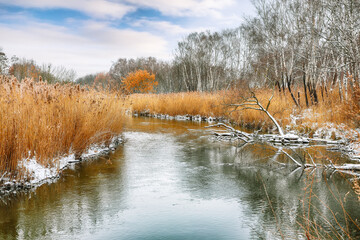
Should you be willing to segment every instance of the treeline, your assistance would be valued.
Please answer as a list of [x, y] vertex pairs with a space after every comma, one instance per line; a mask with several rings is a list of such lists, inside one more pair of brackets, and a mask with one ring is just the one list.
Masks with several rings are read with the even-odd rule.
[[323, 96], [327, 94], [329, 89], [338, 89], [340, 99], [348, 98], [348, 89], [354, 89], [359, 83], [360, 57], [359, 53], [360, 41], [360, 19], [358, 14], [360, 10], [360, 1], [356, 0], [315, 0], [311, 1], [295, 0], [274, 0], [270, 1], [258, 0], [254, 2], [257, 12], [257, 16], [248, 20], [241, 27], [243, 34], [247, 40], [248, 47], [252, 57], [248, 59], [251, 63], [248, 79], [261, 85], [277, 86], [280, 91], [289, 91], [295, 104], [299, 105], [298, 99], [292, 90], [294, 86], [302, 86], [305, 97], [306, 105], [312, 103], [316, 104], [319, 100], [319, 93]]
[[243, 24], [237, 28], [212, 33], [208, 32], [192, 33], [179, 42], [174, 52], [174, 58], [172, 62], [163, 62], [152, 57], [135, 59], [120, 59], [112, 65], [108, 76], [114, 81], [120, 83], [122, 78], [127, 74], [138, 69], [144, 69], [155, 73], [159, 84], [157, 88], [158, 92], [200, 91], [211, 91], [238, 86], [276, 87], [280, 92], [289, 92], [295, 104], [299, 105], [300, 94], [304, 95], [306, 105], [315, 104], [319, 101], [319, 93], [325, 98], [328, 91], [335, 89], [339, 92], [339, 97], [343, 99], [348, 97], [348, 91], [359, 85], [360, 57], [360, 1], [354, 0], [315, 0], [311, 1], [295, 0], [254, 0], [256, 15], [245, 19]]
[[310, 1], [298, 0], [253, 0], [256, 11], [255, 16], [246, 18], [239, 27], [218, 32], [209, 32], [191, 33], [179, 42], [174, 52], [173, 60], [167, 62], [159, 60], [153, 57], [133, 59], [121, 58], [113, 64], [107, 73], [93, 74], [77, 79], [77, 83], [88, 84], [98, 84], [120, 88], [123, 78], [129, 73], [141, 69], [155, 74], [157, 83], [156, 92], [209, 91], [247, 86], [254, 87], [274, 87], [282, 93], [289, 93], [295, 105], [300, 105], [300, 99], [304, 99], [301, 104], [314, 104], [326, 97], [329, 91], [338, 91], [339, 98], [346, 99], [359, 84], [360, 58], [360, 0], [314, 0]]
[[20, 81], [26, 78], [32, 78], [37, 80], [41, 77], [45, 81], [49, 83], [59, 83], [57, 82], [66, 83], [70, 83], [74, 81], [76, 77], [76, 72], [71, 69], [67, 69], [62, 66], [54, 66], [51, 64], [46, 64], [38, 65], [34, 60], [30, 59], [20, 58], [13, 56], [9, 59], [0, 47], [0, 75], [9, 75], [14, 76]]

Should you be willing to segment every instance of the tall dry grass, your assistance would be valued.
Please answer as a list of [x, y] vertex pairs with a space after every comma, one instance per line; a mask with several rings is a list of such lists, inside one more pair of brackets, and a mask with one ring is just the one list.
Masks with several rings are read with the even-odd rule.
[[18, 161], [24, 158], [35, 157], [39, 163], [45, 166], [56, 164], [54, 161], [57, 157], [72, 153], [79, 155], [92, 144], [109, 141], [113, 136], [121, 133], [122, 127], [122, 99], [115, 94], [91, 89], [84, 90], [78, 86], [69, 85], [51, 85], [40, 81], [36, 82], [32, 79], [25, 79], [20, 82], [15, 78], [0, 76], [0, 173], [10, 172], [13, 177], [21, 177], [23, 173], [18, 169]]
[[188, 92], [186, 93], [179, 93], [157, 94], [134, 94], [130, 95], [129, 102], [129, 107], [134, 111], [140, 112], [145, 111], [150, 111], [150, 113], [167, 114], [172, 116], [179, 115], [188, 115], [214, 116], [219, 117], [225, 115], [224, 107], [220, 104], [223, 98], [224, 94], [223, 92], [211, 93]]
[[[244, 127], [255, 129], [263, 128], [265, 131], [272, 127], [272, 122], [263, 112], [252, 110], [235, 110], [228, 105], [234, 103], [239, 103], [244, 100], [242, 98], [250, 95], [249, 90], [240, 89], [235, 90], [223, 91], [212, 93], [189, 92], [185, 93], [153, 94], [134, 94], [129, 97], [128, 108], [138, 112], [147, 111], [151, 113], [175, 115], [196, 115], [228, 118], [231, 121]], [[269, 98], [274, 95], [270, 104], [269, 111], [279, 122], [282, 126], [291, 125], [292, 121], [291, 115], [302, 116], [297, 120], [296, 125], [304, 124], [310, 126], [306, 131], [314, 131], [310, 128], [314, 123], [320, 126], [327, 123], [344, 124], [351, 129], [357, 126], [353, 119], [359, 120], [360, 108], [358, 103], [360, 98], [360, 91], [350, 94], [350, 90], [347, 99], [340, 99], [338, 89], [329, 90], [322, 95], [320, 89], [318, 91], [318, 104], [311, 104], [310, 96], [308, 96], [309, 107], [306, 106], [304, 92], [300, 89], [294, 89], [296, 100], [300, 102], [300, 108], [296, 106], [290, 94], [276, 91], [269, 89], [258, 89], [254, 92], [260, 101], [265, 107]]]

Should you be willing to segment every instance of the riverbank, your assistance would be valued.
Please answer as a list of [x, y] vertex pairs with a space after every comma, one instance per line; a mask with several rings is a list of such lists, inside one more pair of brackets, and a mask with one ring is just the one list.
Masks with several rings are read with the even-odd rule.
[[[113, 156], [79, 164], [63, 172], [61, 179], [51, 184], [45, 184], [25, 194], [19, 194], [14, 198], [9, 198], [6, 205], [0, 203], [0, 216], [3, 223], [0, 227], [0, 239], [77, 239], [124, 239], [157, 238], [170, 239], [174, 238], [191, 239], [247, 239], [251, 238], [290, 239], [295, 235], [300, 239], [306, 239], [306, 231], [302, 227], [313, 219], [326, 231], [330, 226], [338, 226], [336, 221], [345, 229], [350, 220], [343, 219], [344, 212], [337, 200], [346, 198], [345, 209], [354, 220], [359, 216], [359, 203], [348, 179], [344, 179], [341, 174], [329, 172], [326, 179], [322, 169], [294, 170], [294, 168], [282, 168], [270, 159], [275, 154], [271, 149], [252, 144], [240, 149], [229, 144], [210, 141], [208, 132], [204, 131], [203, 124], [187, 121], [170, 121], [152, 118], [131, 118], [124, 127], [124, 138], [127, 142], [118, 148]], [[308, 199], [311, 181], [313, 176], [311, 207], [308, 216]], [[351, 233], [355, 240], [359, 230], [354, 225], [348, 225]], [[342, 155], [335, 152], [324, 152], [331, 159]], [[313, 158], [318, 163], [322, 162], [320, 153]], [[287, 159], [280, 156], [277, 160], [286, 163]], [[282, 235], [275, 227], [278, 220]], [[275, 212], [270, 209], [269, 198]], [[336, 219], [331, 214], [331, 210], [336, 214]], [[334, 196], [328, 189], [336, 191]], [[201, 230], [202, 234], [193, 235]], [[112, 164], [106, 164], [109, 158]], [[324, 216], [328, 221], [324, 219], [318, 216]]]
[[[326, 96], [320, 98], [318, 104], [306, 107], [304, 98], [299, 97], [298, 102], [303, 104], [297, 107], [289, 94], [285, 95], [268, 89], [263, 89], [256, 92], [257, 98], [265, 105], [270, 97], [273, 95], [269, 108], [269, 112], [273, 115], [286, 132], [296, 134], [302, 137], [319, 138], [335, 141], [343, 140], [346, 144], [344, 150], [356, 160], [360, 154], [358, 112], [356, 112], [357, 107], [357, 99], [356, 95], [348, 97], [347, 101], [337, 98], [338, 90], [329, 91]], [[208, 93], [193, 92], [185, 93], [153, 94], [134, 94], [130, 95], [127, 101], [127, 109], [136, 116], [148, 116], [163, 119], [169, 119], [199, 121], [207, 121], [211, 122], [222, 121], [229, 122], [246, 130], [257, 131], [263, 133], [275, 133], [277, 130], [270, 119], [262, 112], [250, 109], [242, 110], [234, 110], [232, 104], [241, 102], [242, 98], [247, 93], [240, 91], [220, 91], [222, 92]]]
[[24, 79], [20, 81], [12, 77], [0, 76], [0, 184], [5, 190], [17, 186], [35, 185], [49, 178], [54, 178], [59, 175], [62, 169], [72, 162], [77, 161], [91, 153], [92, 148], [101, 152], [114, 145], [114, 141], [119, 143], [118, 136], [122, 133], [123, 105], [123, 99], [117, 93], [94, 89], [90, 87], [82, 88], [78, 85], [68, 84], [47, 84], [40, 78], [37, 82], [33, 79]]
[[[241, 111], [235, 111], [233, 104], [241, 103], [250, 93], [247, 90], [236, 90], [220, 91], [211, 93], [203, 92], [170, 93], [164, 94], [132, 94], [129, 98], [129, 105], [134, 112], [148, 111], [151, 114], [167, 114], [172, 116], [181, 115], [200, 115], [206, 117], [225, 117], [241, 126], [256, 129], [266, 126], [271, 123], [267, 116], [258, 111], [254, 111], [249, 109]], [[358, 94], [351, 95], [349, 94], [347, 100], [339, 98], [337, 88], [330, 91], [325, 95], [319, 98], [317, 103], [306, 105], [303, 93], [299, 89], [298, 108], [295, 104], [290, 94], [276, 91], [269, 89], [260, 89], [255, 92], [258, 99], [264, 104], [273, 96], [268, 110], [283, 126], [292, 125], [308, 124], [308, 131], [311, 131], [311, 124], [321, 125], [326, 123], [343, 124], [350, 128], [355, 128], [360, 126], [359, 115], [357, 111], [359, 107], [357, 101], [359, 98]]]
[[123, 143], [123, 138], [120, 136], [111, 138], [110, 144], [106, 146], [105, 144], [91, 146], [79, 157], [72, 153], [68, 155], [54, 159], [53, 162], [57, 164], [50, 166], [44, 166], [40, 164], [36, 157], [26, 158], [19, 161], [19, 168], [22, 171], [27, 173], [23, 179], [13, 179], [4, 175], [0, 179], [0, 197], [11, 195], [16, 195], [20, 191], [29, 191], [38, 187], [46, 183], [52, 183], [61, 177], [62, 173], [65, 169], [71, 168], [82, 162], [88, 161], [109, 155], [111, 152], [115, 151], [118, 146]]

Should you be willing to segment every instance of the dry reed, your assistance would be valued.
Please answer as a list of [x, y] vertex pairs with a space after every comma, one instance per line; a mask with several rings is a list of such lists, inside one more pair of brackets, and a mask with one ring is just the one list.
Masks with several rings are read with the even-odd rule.
[[54, 159], [72, 153], [78, 156], [92, 144], [106, 142], [114, 136], [120, 134], [122, 129], [122, 100], [114, 93], [108, 93], [91, 89], [86, 90], [74, 85], [51, 85], [40, 81], [36, 82], [32, 79], [25, 79], [20, 82], [15, 78], [0, 76], [0, 173], [10, 172], [12, 177], [17, 178], [21, 177], [25, 174], [18, 168], [18, 160], [35, 157], [39, 163], [45, 166], [51, 166], [55, 164]]
[[345, 205], [346, 201], [346, 197], [349, 192], [343, 197], [335, 186], [331, 186], [324, 176], [324, 180], [327, 186], [327, 189], [332, 197], [335, 205], [332, 206], [327, 205], [326, 202], [321, 195], [317, 194], [313, 191], [315, 175], [315, 172], [306, 173], [307, 176], [305, 180], [306, 186], [304, 189], [304, 194], [302, 200], [302, 205], [303, 213], [298, 222], [299, 226], [303, 229], [306, 235], [307, 239], [356, 239], [356, 236], [353, 236], [352, 232], [358, 232], [360, 229], [357, 219], [353, 219], [351, 216], [351, 212], [348, 212]]
[[226, 112], [219, 102], [223, 97], [223, 92], [213, 93], [187, 92], [189, 93], [180, 93], [158, 94], [131, 94], [130, 99], [131, 110], [139, 112], [144, 111], [148, 111], [151, 113], [163, 114], [167, 114], [172, 116], [179, 115], [188, 115], [215, 116], [220, 117], [227, 113]]
[[[272, 123], [268, 117], [262, 112], [253, 110], [240, 110], [234, 111], [228, 104], [241, 102], [243, 97], [249, 96], [248, 90], [231, 90], [212, 93], [189, 92], [185, 93], [153, 94], [134, 94], [129, 97], [129, 108], [137, 112], [148, 111], [153, 114], [167, 114], [172, 116], [179, 115], [196, 115], [218, 117], [224, 117], [241, 126], [253, 129], [258, 129], [262, 128], [266, 131], [272, 128]], [[257, 97], [264, 106], [270, 97], [274, 94], [268, 111], [277, 119], [282, 126], [290, 125], [294, 128], [308, 133], [315, 130], [316, 126], [320, 126], [328, 123], [343, 124], [348, 128], [353, 128], [357, 126], [359, 121], [355, 122], [354, 119], [359, 120], [360, 107], [356, 104], [360, 98], [360, 91], [354, 92], [358, 94], [349, 94], [347, 100], [341, 100], [337, 89], [330, 90], [325, 94], [319, 94], [318, 104], [311, 104], [311, 98], [308, 96], [309, 107], [306, 107], [304, 93], [300, 90], [294, 90], [296, 93], [296, 100], [300, 102], [300, 108], [296, 106], [290, 94], [276, 91], [275, 92], [271, 89], [259, 89], [255, 91]], [[302, 116], [296, 121], [296, 125], [292, 120], [291, 115], [296, 116]], [[307, 126], [305, 130], [303, 126]]]

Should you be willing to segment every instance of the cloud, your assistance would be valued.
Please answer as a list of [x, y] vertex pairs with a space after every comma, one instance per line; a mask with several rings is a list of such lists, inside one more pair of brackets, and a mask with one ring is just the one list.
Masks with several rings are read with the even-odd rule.
[[156, 21], [145, 19], [140, 19], [129, 24], [133, 27], [139, 27], [144, 28], [152, 32], [160, 32], [164, 35], [176, 36], [180, 36], [191, 33], [192, 32], [198, 31], [202, 31], [204, 29], [200, 28], [195, 28], [189, 27], [191, 28], [186, 28], [176, 24], [174, 24], [168, 21]]
[[[177, 33], [182, 35], [197, 31], [197, 32], [206, 30], [215, 31], [220, 31], [224, 29], [238, 27], [243, 21], [243, 16], [252, 14], [254, 10], [250, 0], [240, 0], [242, 1], [228, 0], [221, 1], [215, 0], [188, 0], [178, 1], [156, 0], [149, 1], [145, 0], [125, 0], [128, 2], [139, 8], [145, 8], [145, 7], [157, 10], [163, 15], [168, 16], [164, 18], [156, 18], [150, 17], [138, 20], [133, 22], [132, 26], [146, 26], [153, 30], [163, 29], [163, 32], [172, 34], [174, 37]], [[177, 25], [172, 22], [175, 18]], [[166, 19], [167, 21], [161, 20]]]
[[86, 14], [92, 17], [104, 19], [108, 18], [113, 19], [120, 19], [128, 13], [136, 10], [136, 8], [132, 6], [106, 0], [30, 0], [32, 1], [24, 0], [14, 0], [10, 1], [6, 0], [0, 0], [0, 3], [7, 5], [11, 5], [26, 8], [51, 9], [61, 8], [75, 10]]
[[[15, 55], [35, 60], [39, 63], [51, 63], [75, 69], [81, 75], [102, 71], [107, 71], [110, 67], [111, 61], [115, 61], [120, 57], [133, 58], [151, 56], [166, 60], [171, 59], [171, 52], [176, 48], [177, 42], [191, 32], [208, 30], [215, 31], [239, 26], [241, 22], [240, 14], [251, 10], [249, 1], [223, 0], [184, 0], [180, 1], [172, 0], [68, 0], [0, 0], [0, 6], [18, 6], [20, 9], [0, 8], [0, 32], [1, 40], [0, 45], [8, 56]], [[85, 19], [71, 12], [68, 19], [58, 21], [51, 18], [47, 18], [47, 14], [41, 14], [41, 19], [36, 19], [38, 15], [33, 13], [32, 9], [41, 9], [45, 12], [49, 9], [69, 9], [84, 13], [90, 17]], [[136, 11], [139, 9], [154, 9], [152, 16], [148, 16], [148, 11]]]
[[163, 38], [146, 32], [140, 32], [129, 29], [118, 29], [111, 27], [105, 23], [85, 21], [87, 22], [77, 22], [77, 29], [71, 29], [66, 27], [36, 22], [29, 22], [26, 24], [0, 24], [1, 44], [6, 54], [10, 56], [15, 55], [32, 59], [39, 63], [51, 63], [55, 65], [61, 65], [67, 68], [71, 68], [77, 71], [79, 76], [91, 73], [109, 70], [112, 61], [116, 61], [120, 57], [134, 58], [142, 56], [152, 56], [163, 59], [170, 59], [168, 44]]
[[157, 10], [163, 14], [169, 16], [181, 16], [204, 17], [208, 16], [215, 17], [222, 17], [221, 11], [227, 7], [232, 6], [237, 2], [234, 0], [224, 0], [220, 1], [216, 0], [183, 0], [179, 1], [173, 0], [151, 0], [153, 1], [145, 0], [30, 0], [0, 0], [1, 4], [15, 6], [23, 8], [52, 9], [61, 8], [74, 10], [82, 12], [92, 17], [106, 19], [104, 18], [120, 19], [128, 13], [135, 11], [139, 8], [148, 8]]
[[172, 0], [174, 1], [164, 0], [154, 0], [150, 1], [146, 0], [128, 0], [126, 1], [139, 7], [146, 7], [158, 10], [163, 14], [169, 16], [182, 16], [203, 17], [208, 16], [217, 17], [221, 17], [221, 10], [235, 3], [233, 0], [224, 0], [220, 1], [216, 0], [186, 0], [178, 1]]

